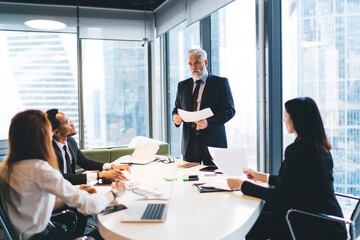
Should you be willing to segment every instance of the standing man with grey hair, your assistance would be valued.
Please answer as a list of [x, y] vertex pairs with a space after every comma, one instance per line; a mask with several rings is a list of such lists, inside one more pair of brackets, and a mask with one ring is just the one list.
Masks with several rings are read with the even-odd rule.
[[235, 114], [235, 110], [231, 90], [229, 84], [228, 79], [209, 74], [206, 68], [208, 64], [207, 54], [203, 49], [197, 48], [188, 51], [189, 66], [193, 77], [182, 81], [178, 85], [177, 94], [174, 108], [172, 113], [175, 126], [179, 127], [183, 121], [182, 117], [178, 113], [178, 109], [189, 111], [198, 111], [209, 107], [215, 115], [211, 117], [194, 122], [184, 122], [183, 127], [181, 145], [181, 152], [185, 161], [202, 163], [205, 165], [213, 165], [207, 146], [227, 148], [227, 144], [225, 128], [224, 124], [232, 118]]

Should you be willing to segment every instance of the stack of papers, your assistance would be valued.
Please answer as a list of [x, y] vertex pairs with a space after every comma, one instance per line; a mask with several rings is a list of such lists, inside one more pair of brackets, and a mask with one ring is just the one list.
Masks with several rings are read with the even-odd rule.
[[231, 191], [231, 189], [229, 187], [225, 178], [220, 178], [222, 179], [217, 179], [205, 184], [201, 185], [202, 188], [213, 188], [223, 190]]

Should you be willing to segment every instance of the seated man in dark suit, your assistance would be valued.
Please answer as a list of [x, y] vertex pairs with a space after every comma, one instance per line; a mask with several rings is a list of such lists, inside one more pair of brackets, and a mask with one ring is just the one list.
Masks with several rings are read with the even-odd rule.
[[[46, 112], [46, 114], [52, 125], [53, 135], [53, 145], [58, 161], [59, 168], [65, 179], [66, 179], [75, 185], [80, 184], [85, 184], [88, 182], [101, 179], [110, 182], [115, 180], [116, 178], [122, 180], [126, 178], [121, 171], [125, 170], [129, 170], [129, 166], [120, 165], [116, 165], [108, 163], [104, 163], [89, 159], [89, 158], [80, 151], [75, 140], [71, 136], [76, 134], [74, 123], [63, 113], [58, 111], [58, 109], [51, 109]], [[76, 164], [86, 170], [97, 170], [97, 172], [92, 171], [87, 171], [82, 174], [75, 174], [75, 170]]]

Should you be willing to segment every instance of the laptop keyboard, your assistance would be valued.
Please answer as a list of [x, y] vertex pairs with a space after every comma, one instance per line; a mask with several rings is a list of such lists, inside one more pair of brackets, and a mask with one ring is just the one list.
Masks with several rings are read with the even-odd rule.
[[144, 213], [141, 218], [143, 220], [155, 220], [159, 219], [159, 221], [162, 217], [165, 207], [166, 204], [148, 204], [146, 209]]

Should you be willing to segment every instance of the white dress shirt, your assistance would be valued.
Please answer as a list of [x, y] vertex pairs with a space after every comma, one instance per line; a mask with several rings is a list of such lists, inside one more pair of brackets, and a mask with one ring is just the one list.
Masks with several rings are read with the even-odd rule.
[[56, 196], [63, 200], [67, 205], [78, 209], [78, 211], [86, 215], [93, 214], [100, 212], [109, 204], [111, 192], [104, 194], [89, 194], [85, 191], [80, 190], [64, 179], [60, 172], [51, 167], [46, 161], [34, 159], [24, 160], [14, 164], [12, 172], [10, 176], [10, 199], [3, 202], [9, 219], [14, 230], [17, 236], [20, 240], [27, 239], [33, 235], [42, 232], [48, 224], [53, 210]]

